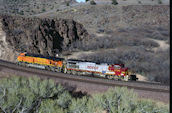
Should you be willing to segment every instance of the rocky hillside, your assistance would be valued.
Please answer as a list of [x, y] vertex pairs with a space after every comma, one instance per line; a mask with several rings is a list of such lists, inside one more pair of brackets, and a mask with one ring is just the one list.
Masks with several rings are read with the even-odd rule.
[[[164, 4], [162, 5], [166, 4], [165, 5], [169, 4], [169, 0], [116, 0], [120, 6], [121, 4], [124, 5], [153, 5]], [[113, 1], [111, 0], [94, 0], [96, 3], [107, 2], [111, 3]]]
[[0, 0], [0, 13], [4, 13], [4, 14], [8, 13], [9, 14], [26, 15], [38, 14], [44, 12], [52, 10], [56, 10], [62, 6], [66, 6], [67, 4], [71, 4], [75, 3], [75, 0]]
[[[62, 51], [62, 55], [66, 55], [68, 57], [65, 53], [71, 53], [70, 58], [85, 59], [102, 62], [118, 62], [123, 63], [132, 71], [145, 76], [151, 81], [156, 81], [164, 83], [169, 83], [169, 36], [169, 5], [163, 5], [165, 4], [157, 5], [112, 5], [111, 3], [101, 2], [96, 5], [90, 5], [89, 3], [75, 4], [65, 7], [61, 4], [62, 8], [60, 9], [44, 11], [44, 13], [34, 14], [27, 16], [27, 18], [10, 16], [2, 16], [1, 19], [3, 31], [6, 37], [1, 39], [6, 42], [0, 45], [4, 48], [2, 51], [3, 55], [10, 54], [5, 48], [7, 47], [13, 49], [7, 49], [15, 52], [26, 51], [34, 53], [38, 53], [51, 56], [57, 53]], [[3, 57], [3, 58], [7, 60], [7, 57]]]
[[[52, 56], [62, 51], [62, 49], [67, 48], [72, 42], [77, 40], [81, 40], [84, 38], [88, 38], [89, 36], [87, 32], [82, 25], [72, 20], [68, 19], [50, 19], [28, 18], [12, 16], [1, 16], [0, 19], [3, 33], [6, 38], [4, 42], [8, 44], [8, 47], [17, 52], [24, 52], [24, 51], [32, 53], [42, 54], [47, 56]], [[4, 54], [8, 54], [7, 50], [6, 53], [1, 53]]]
[[100, 31], [114, 31], [120, 28], [124, 29], [128, 28], [130, 29], [138, 27], [141, 28], [147, 28], [143, 26], [152, 26], [150, 27], [163, 26], [164, 28], [168, 28], [169, 22], [169, 5], [145, 5], [141, 5], [117, 6], [106, 4], [101, 4], [94, 6], [90, 5], [86, 5], [76, 6], [71, 8], [67, 10], [56, 12], [51, 12], [46, 14], [40, 15], [40, 17], [45, 18], [45, 17], [58, 18], [72, 19], [80, 23], [82, 23], [90, 34], [95, 34]]

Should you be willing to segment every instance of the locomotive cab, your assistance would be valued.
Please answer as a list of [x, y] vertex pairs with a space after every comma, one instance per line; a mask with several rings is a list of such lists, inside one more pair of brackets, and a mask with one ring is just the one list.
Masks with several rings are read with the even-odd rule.
[[20, 56], [25, 56], [26, 54], [26, 52], [22, 53], [20, 53]]
[[22, 61], [23, 57], [25, 57], [26, 53], [25, 51], [24, 53], [20, 53], [20, 54], [17, 58], [18, 63]]
[[136, 75], [130, 75], [129, 72], [128, 68], [124, 67], [124, 64], [111, 64], [113, 65], [109, 65], [109, 69], [110, 71], [115, 73], [114, 76], [118, 76], [118, 78], [120, 78], [126, 81], [131, 80], [135, 80], [136, 82], [137, 78]]
[[124, 64], [113, 64], [109, 66], [109, 70], [114, 71], [114, 70], [118, 70], [119, 68], [119, 70], [124, 68]]
[[117, 68], [124, 68], [124, 64], [114, 64], [114, 67]]

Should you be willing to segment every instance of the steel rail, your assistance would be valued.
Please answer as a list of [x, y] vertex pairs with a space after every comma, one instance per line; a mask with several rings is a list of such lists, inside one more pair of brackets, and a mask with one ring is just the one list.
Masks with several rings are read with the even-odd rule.
[[[40, 76], [56, 78], [67, 80], [80, 82], [84, 82], [94, 84], [109, 86], [115, 87], [116, 86], [122, 87], [126, 87], [130, 89], [143, 90], [147, 91], [158, 92], [169, 93], [169, 89], [168, 85], [167, 88], [158, 88], [156, 84], [154, 84], [154, 86], [155, 87], [149, 86], [153, 84], [145, 84], [145, 86], [144, 87], [142, 83], [142, 86], [137, 85], [139, 84], [132, 86], [134, 85], [129, 85], [126, 81], [125, 84], [120, 83], [119, 85], [119, 83], [120, 81], [117, 82], [117, 81], [108, 80], [104, 79], [96, 78], [84, 76], [80, 76], [72, 75], [61, 73], [53, 72], [45, 70], [42, 70], [34, 68], [19, 66], [14, 63], [9, 62], [0, 60], [0, 66], [4, 68], [7, 68], [23, 72], [26, 72], [39, 75]], [[135, 82], [134, 84], [136, 84]]]

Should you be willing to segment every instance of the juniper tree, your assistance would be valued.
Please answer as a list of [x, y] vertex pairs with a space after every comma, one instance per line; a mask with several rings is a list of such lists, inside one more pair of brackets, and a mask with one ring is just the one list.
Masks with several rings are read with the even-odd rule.
[[117, 0], [112, 0], [112, 4], [115, 5], [119, 4], [118, 3]]
[[92, 5], [96, 5], [96, 2], [93, 0], [91, 0], [90, 3]]

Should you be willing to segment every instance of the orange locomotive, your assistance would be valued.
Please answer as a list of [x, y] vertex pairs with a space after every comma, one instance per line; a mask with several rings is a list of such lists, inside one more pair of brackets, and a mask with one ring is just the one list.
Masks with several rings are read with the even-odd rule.
[[21, 53], [18, 57], [17, 59], [19, 64], [25, 65], [31, 67], [35, 67], [45, 69], [54, 71], [61, 72], [63, 65], [63, 59], [61, 58], [50, 57], [46, 57], [39, 55], [34, 55], [26, 53]]

